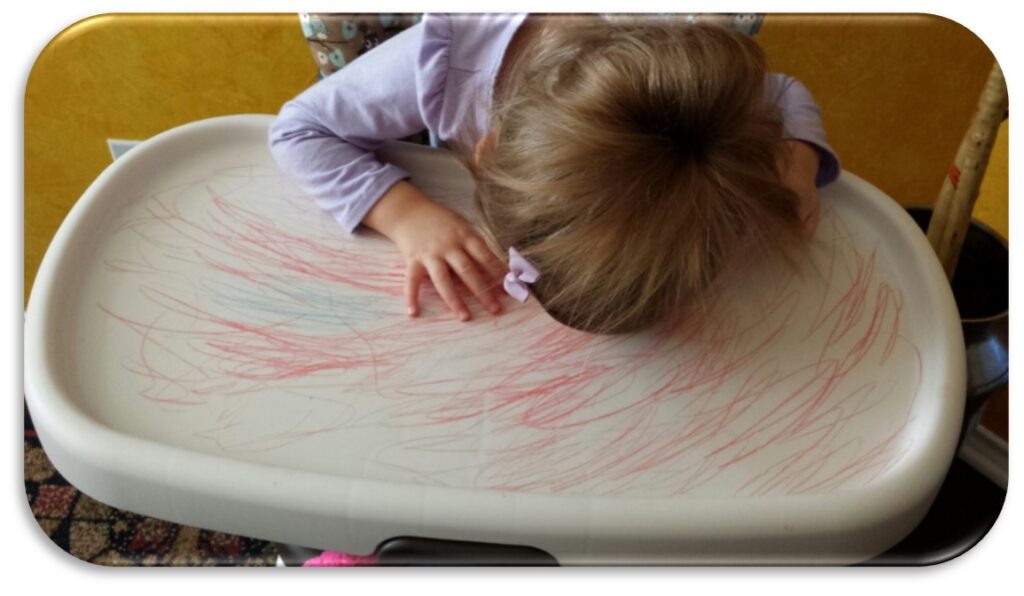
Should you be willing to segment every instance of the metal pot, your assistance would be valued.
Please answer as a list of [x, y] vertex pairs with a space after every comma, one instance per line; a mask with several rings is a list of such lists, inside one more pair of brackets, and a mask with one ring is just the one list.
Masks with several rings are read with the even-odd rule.
[[[1008, 309], [1009, 287], [1009, 255], [1007, 242], [998, 233], [979, 221], [972, 219], [951, 284], [960, 315], [965, 342], [967, 362], [967, 390], [961, 439], [977, 424], [984, 404], [993, 393], [1008, 383]], [[906, 209], [922, 230], [926, 230], [932, 214], [932, 206], [913, 206]]]

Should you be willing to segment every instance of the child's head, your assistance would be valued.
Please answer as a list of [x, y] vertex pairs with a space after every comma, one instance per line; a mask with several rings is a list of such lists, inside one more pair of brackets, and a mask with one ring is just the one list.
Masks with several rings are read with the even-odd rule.
[[708, 298], [713, 281], [736, 260], [800, 238], [796, 195], [782, 184], [778, 168], [783, 151], [782, 122], [776, 103], [765, 96], [765, 60], [757, 44], [742, 34], [718, 26], [673, 24], [662, 21], [609, 22], [598, 18], [579, 18], [543, 28], [508, 74], [506, 92], [496, 95], [493, 117], [494, 143], [477, 165], [478, 193], [486, 233], [501, 255], [513, 246], [540, 269], [541, 279], [531, 287], [536, 298], [555, 319], [578, 329], [600, 333], [628, 332], [648, 327]]

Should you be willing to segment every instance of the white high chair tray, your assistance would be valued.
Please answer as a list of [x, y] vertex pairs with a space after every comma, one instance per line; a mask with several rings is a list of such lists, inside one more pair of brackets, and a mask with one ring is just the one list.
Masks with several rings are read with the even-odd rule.
[[[142, 143], [108, 168], [73, 208], [49, 248], [34, 286], [25, 326], [26, 393], [40, 439], [59, 471], [82, 491], [113, 506], [195, 526], [314, 547], [367, 554], [391, 536], [416, 536], [527, 545], [545, 549], [563, 563], [852, 563], [877, 555], [910, 533], [932, 502], [953, 456], [962, 412], [965, 379], [963, 341], [953, 295], [925, 239], [906, 212], [881, 192], [848, 172], [822, 192], [823, 222], [802, 263], [754, 268], [715, 309], [683, 331], [609, 337], [579, 333], [552, 322], [536, 302], [505, 302], [505, 314], [491, 317], [475, 304], [472, 322], [458, 322], [428, 285], [420, 318], [405, 316], [402, 261], [391, 243], [369, 232], [350, 235], [278, 172], [266, 146], [270, 116], [233, 116], [188, 124]], [[397, 143], [383, 153], [411, 173], [414, 182], [440, 201], [471, 203], [472, 179], [448, 152]]]

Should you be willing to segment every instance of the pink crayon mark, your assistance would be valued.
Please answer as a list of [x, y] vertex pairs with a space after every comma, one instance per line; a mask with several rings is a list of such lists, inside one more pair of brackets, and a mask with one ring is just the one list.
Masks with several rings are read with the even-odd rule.
[[[909, 414], [921, 380], [921, 357], [902, 331], [903, 294], [879, 275], [877, 251], [861, 254], [833, 218], [832, 248], [824, 263], [821, 300], [811, 305], [793, 275], [783, 276], [760, 296], [757, 312], [732, 312], [727, 305], [686, 326], [644, 338], [590, 336], [551, 323], [535, 304], [512, 308], [499, 318], [482, 316], [465, 325], [437, 315], [410, 320], [401, 311], [403, 269], [395, 251], [365, 238], [348, 238], [334, 228], [313, 226], [315, 208], [296, 202], [297, 226], [248, 196], [244, 182], [227, 193], [204, 181], [199, 186], [207, 198], [199, 214], [178, 207], [174, 196], [154, 196], [146, 202], [147, 212], [120, 228], [140, 237], [139, 254], [106, 261], [109, 273], [132, 280], [150, 315], [142, 316], [101, 304], [102, 311], [138, 335], [138, 351], [124, 363], [129, 372], [146, 380], [142, 398], [193, 406], [228, 396], [243, 399], [268, 391], [307, 392], [330, 388], [334, 395], [353, 396], [354, 416], [322, 423], [307, 416], [288, 427], [223, 444], [224, 449], [270, 449], [314, 436], [360, 428], [407, 429], [411, 436], [368, 454], [368, 464], [423, 483], [464, 482], [491, 490], [615, 494], [682, 494], [720, 483], [741, 496], [829, 492], [875, 479], [906, 453]], [[194, 278], [191, 286], [170, 289], [162, 280], [179, 266]], [[437, 454], [436, 470], [405, 465], [409, 455]], [[232, 409], [210, 431], [210, 437], [239, 429]], [[887, 411], [886, 428], [866, 434], [860, 428]], [[897, 386], [912, 397], [889, 405]], [[908, 363], [912, 367], [896, 378], [890, 368]], [[444, 312], [435, 293], [424, 300]], [[469, 377], [457, 368], [466, 362]]]

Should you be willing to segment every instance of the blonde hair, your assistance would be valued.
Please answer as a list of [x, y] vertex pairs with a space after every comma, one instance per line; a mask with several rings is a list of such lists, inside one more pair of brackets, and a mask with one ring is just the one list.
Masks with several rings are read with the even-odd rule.
[[496, 94], [492, 116], [495, 145], [474, 167], [485, 236], [500, 255], [513, 246], [541, 270], [541, 279], [531, 287], [534, 295], [554, 319], [580, 330], [610, 334], [641, 330], [709, 299], [716, 279], [739, 257], [782, 246], [800, 238], [797, 196], [781, 183], [778, 161], [783, 152], [782, 121], [774, 101], [765, 97], [766, 61], [757, 43], [743, 35], [720, 26], [581, 17], [544, 28], [507, 73], [508, 91]]

